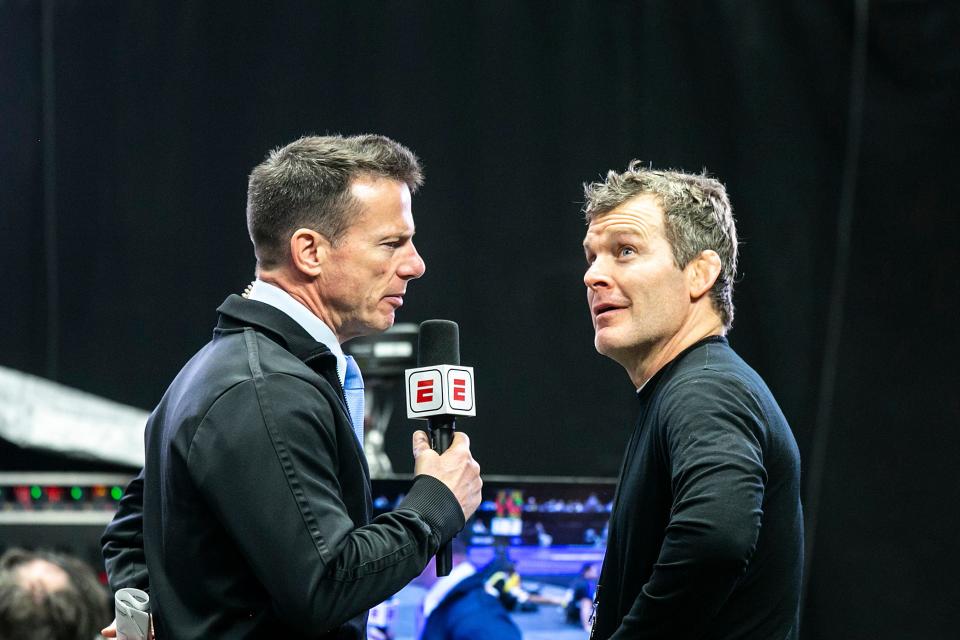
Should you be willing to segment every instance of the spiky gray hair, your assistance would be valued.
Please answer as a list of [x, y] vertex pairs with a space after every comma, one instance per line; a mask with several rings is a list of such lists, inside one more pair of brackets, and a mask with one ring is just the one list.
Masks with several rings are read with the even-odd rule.
[[625, 172], [609, 171], [604, 180], [584, 184], [585, 203], [582, 211], [588, 224], [631, 199], [643, 195], [653, 195], [663, 210], [666, 237], [672, 248], [675, 263], [680, 270], [704, 250], [713, 250], [719, 255], [722, 265], [721, 272], [711, 290], [711, 298], [727, 330], [732, 326], [734, 315], [733, 292], [737, 268], [738, 245], [734, 218], [731, 205], [724, 185], [704, 172], [700, 174], [691, 174], [673, 170], [663, 171], [645, 167], [637, 160], [632, 160]]

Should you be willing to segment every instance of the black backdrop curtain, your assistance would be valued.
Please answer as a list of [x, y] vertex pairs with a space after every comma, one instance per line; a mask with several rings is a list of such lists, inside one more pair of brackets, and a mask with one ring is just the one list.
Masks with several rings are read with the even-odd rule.
[[[595, 355], [583, 287], [581, 184], [636, 157], [660, 167], [707, 168], [729, 187], [743, 244], [733, 344], [768, 380], [795, 431], [804, 457], [805, 482], [817, 525], [804, 627], [805, 638], [935, 638], [955, 635], [959, 484], [955, 477], [960, 407], [956, 391], [957, 206], [960, 80], [959, 12], [951, 2], [870, 2], [859, 23], [853, 2], [463, 2], [239, 3], [0, 0], [0, 233], [3, 241], [0, 363], [148, 409], [187, 357], [209, 338], [217, 304], [252, 279], [253, 259], [243, 220], [246, 174], [270, 148], [309, 132], [383, 132], [414, 148], [425, 162], [427, 183], [413, 203], [427, 275], [411, 286], [402, 322], [445, 316], [461, 323], [463, 361], [477, 367], [479, 417], [464, 424], [486, 473], [615, 476], [635, 407], [629, 382], [618, 366]], [[395, 467], [408, 471], [409, 425], [398, 417], [387, 437]], [[837, 243], [845, 176], [850, 179], [850, 243]], [[840, 322], [837, 354], [826, 361], [830, 322]], [[865, 65], [856, 66], [857, 25], [865, 26]], [[847, 284], [831, 302], [836, 281]]]

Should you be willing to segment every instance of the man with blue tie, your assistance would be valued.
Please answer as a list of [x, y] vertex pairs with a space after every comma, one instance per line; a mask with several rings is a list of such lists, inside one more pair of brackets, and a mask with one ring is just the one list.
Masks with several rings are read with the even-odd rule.
[[425, 265], [414, 246], [411, 194], [423, 182], [418, 160], [407, 148], [381, 135], [306, 137], [274, 151], [249, 175], [247, 222], [257, 259], [257, 279], [242, 296], [231, 295], [221, 306], [213, 339], [184, 366], [147, 422], [145, 469], [130, 487], [102, 541], [111, 588], [134, 587], [149, 591], [158, 638], [168, 639], [290, 637], [364, 639], [367, 611], [418, 575], [441, 544], [451, 539], [479, 505], [481, 481], [465, 435], [460, 432], [442, 457], [433, 452], [423, 431], [414, 433], [415, 481], [398, 509], [372, 520], [368, 470], [363, 452], [363, 387], [361, 371], [339, 345], [351, 338], [390, 328], [410, 281], [424, 274]]

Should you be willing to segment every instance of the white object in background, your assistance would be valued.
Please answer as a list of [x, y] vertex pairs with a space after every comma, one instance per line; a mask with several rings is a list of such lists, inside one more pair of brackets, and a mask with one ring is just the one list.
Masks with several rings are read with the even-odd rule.
[[124, 588], [117, 591], [115, 597], [115, 612], [117, 635], [117, 640], [148, 640], [151, 626], [149, 607], [149, 595], [142, 590], [131, 588]]
[[144, 465], [143, 433], [149, 412], [112, 401], [35, 376], [0, 367], [0, 436], [21, 447], [46, 449], [69, 455], [139, 467]]

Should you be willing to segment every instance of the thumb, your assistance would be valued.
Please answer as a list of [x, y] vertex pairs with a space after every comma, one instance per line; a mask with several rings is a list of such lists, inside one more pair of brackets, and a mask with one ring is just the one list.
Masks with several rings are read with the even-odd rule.
[[412, 447], [413, 445], [413, 455], [415, 459], [428, 452], [433, 453], [427, 434], [423, 430], [418, 430], [413, 433]]

